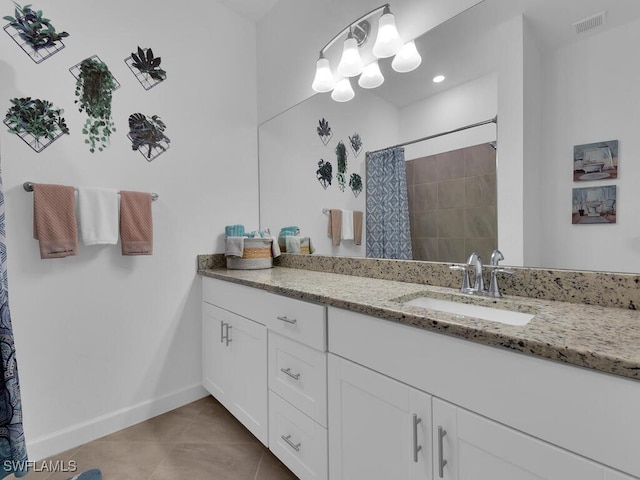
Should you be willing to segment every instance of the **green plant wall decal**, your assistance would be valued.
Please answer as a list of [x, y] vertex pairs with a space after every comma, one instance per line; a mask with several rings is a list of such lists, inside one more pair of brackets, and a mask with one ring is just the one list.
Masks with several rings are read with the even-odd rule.
[[347, 151], [344, 144], [341, 140], [336, 147], [335, 152], [337, 160], [337, 175], [338, 185], [341, 191], [345, 191], [346, 183], [347, 157]]
[[87, 137], [85, 143], [89, 145], [91, 152], [102, 151], [107, 147], [111, 134], [116, 131], [111, 114], [112, 93], [119, 86], [106, 65], [96, 57], [84, 59], [80, 64], [76, 84], [75, 95], [79, 98], [75, 101], [79, 106], [79, 111], [87, 113], [87, 119], [82, 131]]
[[350, 177], [349, 186], [354, 194], [355, 197], [359, 197], [358, 196], [362, 191], [363, 187], [362, 180], [360, 175], [356, 173], [352, 173]]
[[9, 132], [18, 135], [36, 151], [40, 151], [57, 138], [63, 134], [69, 134], [69, 130], [62, 115], [64, 111], [53, 106], [52, 102], [45, 100], [24, 97], [10, 99], [12, 105], [8, 110], [4, 120]]
[[[132, 143], [132, 149], [141, 151], [149, 161], [165, 151], [169, 148], [170, 139], [164, 133], [166, 126], [159, 116], [155, 115], [148, 117], [141, 113], [135, 113], [129, 116], [129, 137]], [[142, 151], [144, 147], [146, 151]]]
[[35, 50], [53, 46], [55, 42], [60, 41], [62, 38], [70, 36], [67, 32], [56, 32], [55, 28], [51, 23], [50, 19], [44, 17], [42, 10], [33, 10], [30, 4], [23, 7], [14, 2], [15, 8], [15, 16], [4, 16], [3, 19], [9, 21], [11, 26], [19, 32], [19, 37]]
[[166, 79], [166, 71], [160, 68], [161, 61], [161, 57], [155, 57], [151, 48], [144, 50], [138, 46], [137, 53], [132, 53], [131, 57], [133, 61], [132, 66], [142, 73], [149, 75], [153, 79], [160, 81]]
[[330, 186], [332, 181], [333, 175], [332, 170], [332, 166], [330, 162], [325, 162], [322, 158], [318, 163], [318, 168], [316, 172], [316, 177], [325, 190]]
[[332, 130], [328, 122], [324, 117], [318, 122], [318, 126], [316, 128], [317, 133], [324, 145], [326, 146], [332, 136]]

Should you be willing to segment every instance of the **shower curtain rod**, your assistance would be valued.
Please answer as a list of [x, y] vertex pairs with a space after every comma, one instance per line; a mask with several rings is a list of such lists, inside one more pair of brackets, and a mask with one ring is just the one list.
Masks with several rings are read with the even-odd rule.
[[497, 126], [497, 115], [492, 118], [487, 120], [457, 128], [455, 129], [440, 133], [431, 135], [417, 139], [401, 143], [393, 146], [380, 149], [368, 152], [367, 151], [367, 155], [378, 152], [393, 148], [403, 147], [409, 145], [416, 143], [451, 134], [492, 123], [495, 123]]

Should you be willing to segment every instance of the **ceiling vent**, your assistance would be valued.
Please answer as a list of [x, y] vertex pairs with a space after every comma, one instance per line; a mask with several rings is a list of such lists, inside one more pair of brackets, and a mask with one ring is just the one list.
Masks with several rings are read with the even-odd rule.
[[572, 24], [575, 29], [575, 33], [579, 34], [584, 32], [602, 26], [606, 21], [606, 10], [576, 22]]

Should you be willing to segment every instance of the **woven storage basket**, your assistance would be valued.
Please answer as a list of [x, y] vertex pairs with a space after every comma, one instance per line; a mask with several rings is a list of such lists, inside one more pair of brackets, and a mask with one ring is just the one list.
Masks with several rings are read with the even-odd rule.
[[243, 258], [227, 257], [227, 269], [234, 269], [247, 270], [258, 269], [265, 269], [272, 268], [273, 261], [272, 256], [272, 248], [271, 250], [272, 239], [254, 238], [245, 238], [244, 243]]

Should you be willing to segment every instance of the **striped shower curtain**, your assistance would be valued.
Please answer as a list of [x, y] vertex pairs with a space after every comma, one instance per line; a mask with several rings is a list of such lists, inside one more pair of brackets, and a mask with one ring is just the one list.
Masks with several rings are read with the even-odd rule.
[[413, 259], [411, 242], [404, 148], [394, 147], [385, 150], [369, 153], [367, 157], [366, 206], [366, 257], [409, 260]]
[[26, 475], [27, 455], [22, 422], [22, 410], [15, 349], [8, 299], [8, 287], [4, 197], [0, 170], [0, 355], [2, 375], [0, 386], [0, 479], [13, 473], [18, 477]]

